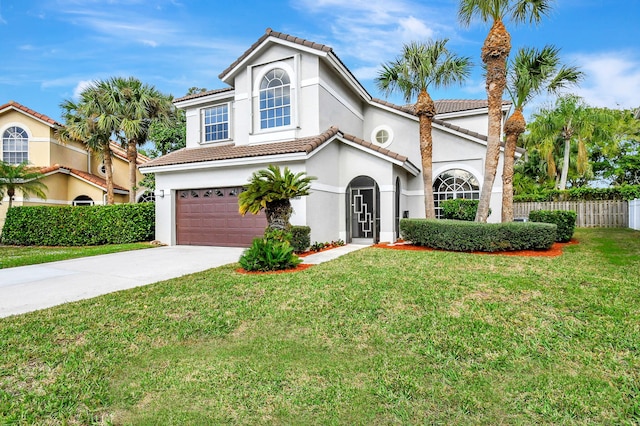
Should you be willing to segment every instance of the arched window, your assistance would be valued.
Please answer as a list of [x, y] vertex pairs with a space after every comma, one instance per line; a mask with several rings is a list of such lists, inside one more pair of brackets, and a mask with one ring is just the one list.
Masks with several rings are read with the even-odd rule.
[[142, 195], [141, 194], [137, 201], [139, 203], [151, 202], [155, 202], [155, 196], [154, 191], [148, 190], [149, 191], [145, 191]]
[[451, 169], [439, 175], [434, 181], [433, 187], [434, 193], [436, 216], [438, 218], [442, 218], [442, 212], [439, 206], [441, 201], [460, 198], [478, 200], [480, 196], [480, 190], [477, 178], [472, 174], [464, 170], [458, 169]]
[[12, 126], [3, 133], [2, 145], [3, 161], [4, 161], [10, 164], [19, 164], [23, 162], [28, 162], [28, 133], [23, 129], [16, 126]]
[[261, 81], [259, 97], [260, 97], [260, 129], [267, 129], [276, 127], [289, 126], [291, 123], [291, 91], [290, 78], [286, 71], [280, 68], [274, 68], [265, 74]]
[[72, 202], [74, 206], [89, 206], [94, 205], [94, 201], [88, 196], [84, 195], [81, 195], [77, 197]]

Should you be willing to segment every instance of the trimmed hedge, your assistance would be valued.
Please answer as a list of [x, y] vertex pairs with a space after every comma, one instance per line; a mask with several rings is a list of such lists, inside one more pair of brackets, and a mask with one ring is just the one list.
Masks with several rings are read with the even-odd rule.
[[523, 194], [514, 196], [514, 202], [536, 202], [559, 201], [582, 201], [605, 200], [632, 200], [640, 197], [640, 185], [622, 185], [608, 188], [593, 188], [583, 187], [573, 188], [566, 190], [545, 190], [535, 194]]
[[532, 210], [529, 215], [529, 220], [533, 222], [548, 223], [552, 223], [557, 225], [557, 229], [556, 242], [568, 242], [573, 236], [575, 228], [577, 215], [575, 211], [549, 210]]
[[469, 221], [474, 221], [476, 216], [479, 200], [475, 200], [459, 198], [457, 199], [443, 200], [440, 204], [442, 211], [443, 217], [447, 219]]
[[414, 244], [438, 249], [469, 252], [476, 251], [488, 252], [522, 250], [547, 250], [555, 243], [557, 225], [552, 224], [528, 222], [496, 223], [484, 223], [450, 220], [402, 219], [400, 223], [400, 230], [404, 239], [410, 241]]
[[111, 205], [103, 206], [24, 206], [14, 207], [8, 210], [1, 238], [3, 244], [11, 245], [40, 246], [77, 246], [127, 243], [153, 240], [155, 233], [155, 204], [150, 203]]
[[290, 230], [292, 236], [291, 241], [291, 245], [296, 253], [302, 253], [306, 251], [310, 246], [311, 242], [310, 237], [310, 227], [306, 226], [291, 226]]

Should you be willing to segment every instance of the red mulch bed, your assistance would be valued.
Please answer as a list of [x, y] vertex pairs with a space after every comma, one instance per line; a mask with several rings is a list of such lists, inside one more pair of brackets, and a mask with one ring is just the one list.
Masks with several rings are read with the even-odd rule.
[[[566, 243], [554, 243], [552, 247], [548, 250], [531, 250], [509, 251], [487, 252], [471, 252], [474, 254], [499, 255], [533, 257], [553, 257], [561, 255], [563, 252], [563, 248], [568, 245], [578, 244], [577, 240], [573, 239]], [[392, 245], [388, 243], [381, 243], [374, 245], [374, 247], [387, 249], [404, 250], [427, 251], [436, 251], [437, 249], [421, 246], [414, 245], [402, 242], [400, 242]]]
[[256, 275], [263, 274], [275, 274], [296, 272], [305, 270], [315, 265], [309, 264], [300, 264], [293, 268], [284, 270], [270, 271], [263, 272], [261, 271], [247, 271], [242, 268], [239, 268], [234, 271], [244, 274]]

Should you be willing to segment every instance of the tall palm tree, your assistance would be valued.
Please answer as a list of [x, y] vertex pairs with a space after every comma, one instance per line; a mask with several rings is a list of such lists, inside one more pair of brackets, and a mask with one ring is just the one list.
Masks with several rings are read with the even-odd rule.
[[532, 138], [538, 145], [547, 162], [549, 176], [557, 175], [557, 165], [554, 158], [554, 153], [559, 143], [563, 145], [562, 163], [557, 188], [562, 190], [566, 189], [571, 158], [571, 145], [577, 145], [576, 169], [579, 175], [584, 175], [589, 170], [589, 161], [587, 149], [587, 143], [593, 140], [610, 138], [611, 126], [606, 125], [611, 121], [611, 115], [598, 108], [589, 108], [580, 97], [573, 95], [567, 95], [557, 99], [554, 108], [548, 108], [542, 109], [533, 115], [533, 120], [528, 127]]
[[73, 141], [82, 143], [91, 151], [99, 154], [104, 162], [107, 190], [107, 204], [114, 205], [114, 189], [112, 163], [112, 152], [110, 146], [111, 137], [116, 128], [114, 118], [105, 107], [102, 101], [100, 92], [95, 84], [88, 87], [81, 92], [79, 101], [65, 100], [60, 106], [63, 110], [62, 115], [65, 125], [57, 131], [57, 137], [61, 142], [66, 143]]
[[175, 112], [171, 97], [163, 94], [153, 86], [145, 84], [133, 77], [124, 78], [120, 77], [116, 77], [100, 82], [97, 87], [101, 93], [106, 106], [112, 113], [117, 124], [116, 136], [126, 149], [129, 166], [129, 181], [130, 185], [129, 202], [136, 203], [137, 175], [137, 147], [145, 143], [148, 138], [151, 125], [154, 121], [169, 120]]
[[258, 214], [261, 210], [265, 210], [269, 229], [288, 230], [290, 226], [289, 219], [293, 210], [289, 199], [309, 195], [310, 191], [310, 182], [317, 178], [310, 176], [305, 176], [305, 172], [295, 174], [286, 166], [282, 172], [276, 165], [269, 165], [267, 169], [259, 170], [253, 173], [245, 191], [238, 196], [239, 211], [243, 216], [247, 213]]
[[10, 164], [0, 160], [0, 200], [4, 197], [5, 193], [9, 198], [9, 202], [8, 207], [11, 208], [15, 194], [19, 188], [25, 199], [28, 199], [30, 195], [35, 195], [41, 198], [45, 199], [47, 194], [43, 191], [47, 189], [46, 185], [39, 180], [44, 176], [39, 171], [30, 166], [25, 162], [18, 164]]
[[502, 112], [502, 98], [506, 85], [506, 64], [511, 48], [511, 38], [504, 24], [503, 19], [507, 18], [516, 23], [526, 22], [537, 23], [550, 9], [551, 0], [460, 0], [458, 15], [462, 24], [468, 26], [475, 17], [486, 23], [492, 22], [492, 26], [484, 42], [481, 53], [481, 57], [486, 71], [486, 89], [488, 100], [488, 115], [487, 148], [483, 183], [476, 217], [476, 221], [486, 222], [488, 216], [491, 196], [499, 159], [501, 136]]
[[417, 96], [415, 111], [419, 118], [419, 133], [424, 191], [425, 214], [426, 218], [435, 218], [435, 212], [432, 177], [432, 153], [433, 149], [432, 132], [432, 120], [436, 113], [435, 105], [428, 91], [430, 86], [439, 88], [462, 83], [470, 74], [471, 63], [470, 58], [458, 56], [448, 50], [446, 46], [447, 39], [423, 42], [413, 42], [404, 45], [401, 55], [393, 61], [383, 64], [376, 80], [376, 85], [387, 96], [395, 92], [400, 92], [408, 104]]
[[518, 138], [526, 131], [526, 124], [523, 114], [523, 109], [530, 100], [542, 92], [556, 93], [560, 90], [578, 82], [582, 79], [583, 73], [576, 67], [571, 67], [560, 64], [559, 49], [553, 46], [548, 45], [541, 49], [531, 48], [523, 48], [519, 49], [513, 61], [509, 64], [507, 76], [507, 89], [513, 104], [514, 111], [505, 124], [504, 130], [506, 138], [505, 142], [502, 180], [503, 184], [502, 203], [502, 222], [508, 222], [513, 221], [513, 182], [515, 155]]

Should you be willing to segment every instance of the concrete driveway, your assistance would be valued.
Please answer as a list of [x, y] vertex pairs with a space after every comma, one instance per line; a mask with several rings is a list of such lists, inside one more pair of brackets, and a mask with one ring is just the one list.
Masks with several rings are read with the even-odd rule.
[[173, 278], [231, 263], [237, 262], [244, 249], [239, 248], [187, 246], [166, 246], [161, 247], [110, 254], [14, 268], [0, 269], [0, 317], [4, 317], [50, 307], [68, 302], [80, 300]]

